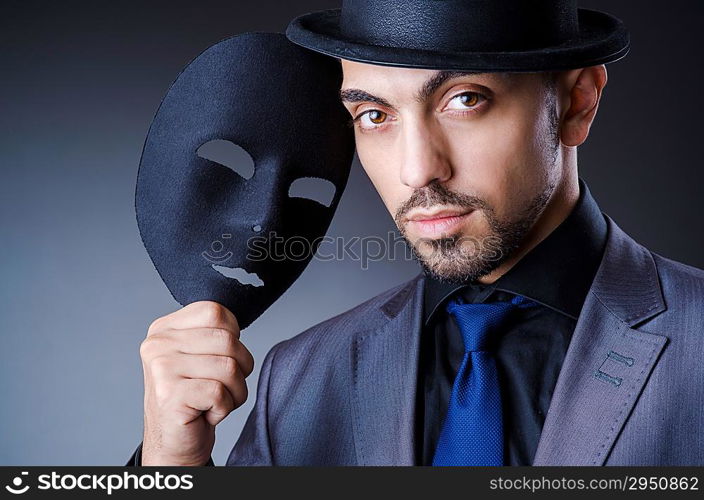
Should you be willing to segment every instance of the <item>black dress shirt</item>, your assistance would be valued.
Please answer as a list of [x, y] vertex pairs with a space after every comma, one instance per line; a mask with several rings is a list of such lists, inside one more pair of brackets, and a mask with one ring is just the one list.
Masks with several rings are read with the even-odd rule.
[[538, 303], [537, 307], [519, 308], [509, 324], [492, 340], [502, 394], [505, 449], [504, 465], [532, 465], [544, 421], [562, 363], [584, 301], [602, 257], [607, 235], [606, 221], [584, 182], [580, 179], [580, 197], [569, 216], [551, 233], [494, 283], [485, 286], [475, 282], [462, 285], [451, 285], [427, 278], [424, 293], [424, 305], [418, 378], [416, 437], [416, 463], [430, 466], [448, 405], [454, 379], [464, 354], [463, 340], [454, 319], [445, 311], [444, 307], [449, 297], [461, 294], [467, 302], [473, 303], [498, 300], [509, 300], [518, 293]]

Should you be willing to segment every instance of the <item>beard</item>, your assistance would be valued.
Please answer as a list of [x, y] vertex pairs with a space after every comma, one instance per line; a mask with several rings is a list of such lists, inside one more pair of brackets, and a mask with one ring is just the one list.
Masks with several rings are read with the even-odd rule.
[[[396, 212], [394, 219], [399, 230], [414, 257], [420, 264], [425, 274], [439, 281], [454, 284], [468, 283], [493, 271], [506, 261], [521, 244], [528, 233], [547, 205], [555, 188], [555, 184], [549, 184], [537, 195], [533, 198], [521, 212], [507, 220], [497, 217], [495, 210], [479, 197], [452, 192], [435, 181], [416, 191]], [[479, 236], [452, 235], [435, 239], [422, 238], [412, 242], [405, 230], [404, 216], [413, 208], [420, 207], [429, 208], [435, 205], [450, 206], [469, 210], [481, 210], [487, 221], [489, 229], [487, 234]]]

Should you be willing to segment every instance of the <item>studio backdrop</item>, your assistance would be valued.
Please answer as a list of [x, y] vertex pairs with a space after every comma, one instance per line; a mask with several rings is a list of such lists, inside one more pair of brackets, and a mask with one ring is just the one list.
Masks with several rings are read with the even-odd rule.
[[[143, 386], [139, 348], [151, 321], [180, 307], [167, 291], [143, 247], [135, 218], [134, 198], [138, 164], [148, 129], [164, 93], [183, 67], [210, 45], [235, 34], [255, 31], [282, 32], [292, 18], [302, 13], [340, 6], [337, 0], [312, 0], [243, 2], [212, 0], [193, 2], [42, 2], [6, 1], [0, 10], [0, 227], [2, 231], [0, 250], [0, 465], [122, 465], [142, 438]], [[579, 148], [579, 171], [602, 209], [634, 238], [658, 254], [704, 268], [704, 172], [699, 155], [704, 107], [699, 90], [704, 71], [696, 55], [704, 44], [700, 22], [704, 5], [685, 0], [674, 0], [658, 11], [638, 3], [583, 0], [580, 6], [609, 11], [625, 22], [631, 33], [631, 52], [624, 60], [608, 67], [608, 82], [588, 141]], [[314, 258], [294, 285], [241, 335], [257, 363], [248, 381], [250, 399], [218, 426], [213, 459], [223, 465], [253, 405], [260, 364], [270, 347], [415, 275], [420, 267], [398, 246], [396, 254], [379, 257], [376, 245], [353, 244], [348, 252], [326, 259]], [[327, 235], [344, 241], [371, 236], [387, 241], [397, 235], [393, 222], [356, 159]]]

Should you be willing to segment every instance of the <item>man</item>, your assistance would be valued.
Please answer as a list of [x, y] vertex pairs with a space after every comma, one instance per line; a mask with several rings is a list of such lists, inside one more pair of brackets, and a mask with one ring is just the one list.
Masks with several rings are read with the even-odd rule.
[[[578, 173], [577, 149], [587, 138], [607, 81], [606, 64], [626, 55], [629, 40], [621, 23], [606, 14], [578, 9], [572, 1], [528, 2], [410, 1], [401, 9], [391, 0], [344, 1], [343, 9], [310, 14], [293, 21], [287, 33], [295, 43], [340, 59], [344, 77], [339, 94], [353, 121], [358, 158], [424, 271], [414, 278], [273, 347], [263, 361], [255, 406], [227, 462], [233, 465], [704, 465], [704, 436], [691, 430], [703, 427], [704, 375], [698, 354], [704, 347], [704, 271], [656, 255], [630, 238], [599, 208]], [[240, 341], [236, 317], [215, 302], [197, 302], [153, 322], [141, 349], [145, 375], [145, 438], [130, 464], [195, 465], [210, 463], [215, 426], [248, 397], [244, 378], [252, 372], [253, 358]]]

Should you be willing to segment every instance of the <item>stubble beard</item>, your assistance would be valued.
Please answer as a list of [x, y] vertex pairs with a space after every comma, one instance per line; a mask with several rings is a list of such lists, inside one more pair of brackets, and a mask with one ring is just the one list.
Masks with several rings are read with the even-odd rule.
[[[457, 284], [471, 282], [482, 276], [489, 274], [505, 262], [522, 243], [526, 235], [545, 208], [554, 190], [554, 185], [548, 185], [542, 192], [535, 196], [520, 214], [510, 220], [503, 220], [497, 217], [494, 210], [482, 200], [475, 197], [451, 192], [439, 184], [432, 183], [415, 193], [398, 211], [395, 220], [401, 234], [414, 257], [422, 267], [424, 274], [442, 282]], [[423, 207], [428, 208], [434, 205], [443, 205], [463, 208], [468, 210], [480, 210], [486, 219], [489, 230], [487, 234], [481, 236], [451, 235], [435, 239], [423, 238], [412, 241], [407, 233], [402, 219], [405, 213], [413, 207]]]

